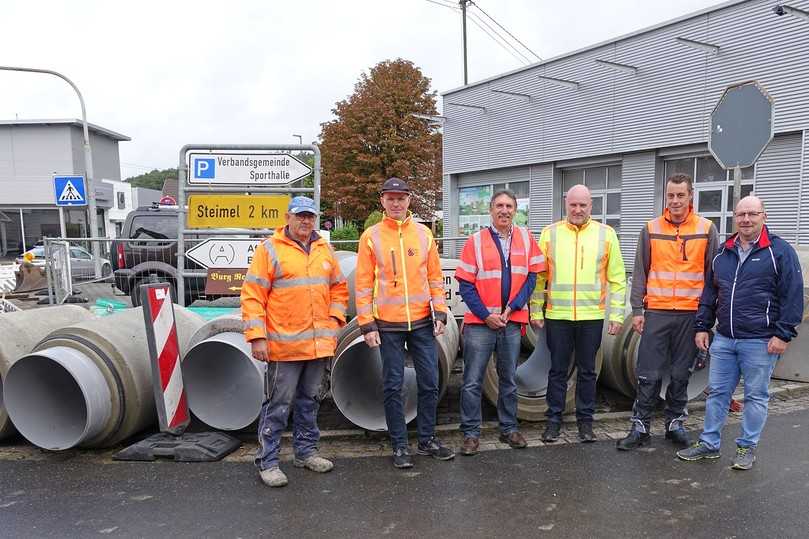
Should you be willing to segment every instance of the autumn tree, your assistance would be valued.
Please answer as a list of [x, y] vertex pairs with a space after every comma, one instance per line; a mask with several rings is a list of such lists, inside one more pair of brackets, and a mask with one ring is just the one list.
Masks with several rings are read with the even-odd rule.
[[430, 80], [410, 61], [398, 59], [381, 62], [361, 75], [352, 95], [337, 103], [332, 111], [337, 119], [322, 124], [321, 138], [322, 164], [322, 191], [324, 197], [343, 219], [363, 221], [372, 210], [379, 208], [379, 189], [384, 179], [395, 176], [407, 181], [411, 188], [411, 210], [420, 217], [432, 220], [441, 185], [441, 136], [425, 120], [417, 118], [413, 114], [436, 115], [436, 93], [430, 90]]

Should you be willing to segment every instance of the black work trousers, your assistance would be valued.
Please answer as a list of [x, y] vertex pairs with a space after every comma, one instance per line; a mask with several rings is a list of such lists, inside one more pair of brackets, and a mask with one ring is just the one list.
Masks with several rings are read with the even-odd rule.
[[665, 409], [666, 429], [672, 428], [672, 422], [683, 422], [687, 416], [686, 406], [688, 398], [687, 393], [688, 383], [697, 353], [694, 325], [695, 312], [663, 311], [646, 311], [643, 331], [638, 349], [637, 376], [637, 394], [633, 409], [632, 422], [643, 432], [649, 432], [651, 421], [663, 381], [669, 379], [665, 396], [666, 405]]

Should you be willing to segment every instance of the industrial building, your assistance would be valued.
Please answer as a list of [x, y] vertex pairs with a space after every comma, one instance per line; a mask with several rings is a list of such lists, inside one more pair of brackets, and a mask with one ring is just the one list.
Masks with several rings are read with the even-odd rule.
[[[646, 221], [659, 215], [664, 206], [664, 179], [673, 172], [687, 172], [695, 178], [694, 204], [699, 213], [715, 222], [722, 236], [732, 232], [733, 173], [723, 170], [707, 149], [710, 114], [728, 85], [756, 79], [774, 100], [774, 138], [753, 168], [743, 170], [742, 196], [753, 191], [765, 201], [770, 229], [792, 243], [809, 244], [809, 60], [809, 0], [791, 0], [778, 10], [775, 2], [763, 0], [733, 0], [677, 19], [442, 93], [443, 103], [443, 200], [445, 236], [465, 236], [488, 224], [488, 200], [493, 189], [506, 185], [518, 193], [519, 219], [536, 231], [564, 216], [564, 192], [575, 183], [586, 183], [593, 192], [593, 218], [611, 225], [618, 231], [627, 267], [631, 269], [639, 231]], [[445, 256], [457, 255], [460, 243], [445, 245]]]

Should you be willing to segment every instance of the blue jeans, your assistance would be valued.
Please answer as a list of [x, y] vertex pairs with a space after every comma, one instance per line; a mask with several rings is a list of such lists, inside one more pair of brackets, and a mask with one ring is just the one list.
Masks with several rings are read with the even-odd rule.
[[743, 447], [753, 447], [757, 445], [767, 417], [769, 396], [769, 381], [779, 355], [766, 352], [769, 339], [731, 339], [717, 333], [710, 348], [709, 394], [707, 399], [703, 432], [699, 440], [712, 449], [720, 449], [721, 431], [725, 423], [732, 394], [739, 382], [740, 376], [744, 378], [744, 407], [740, 438], [736, 438], [736, 445]]
[[497, 407], [500, 430], [504, 435], [518, 430], [516, 413], [517, 409], [517, 387], [515, 379], [516, 365], [520, 350], [521, 332], [520, 324], [509, 322], [505, 328], [493, 330], [484, 324], [464, 324], [464, 378], [460, 397], [461, 417], [460, 428], [465, 437], [480, 437], [481, 411], [481, 388], [485, 372], [492, 354], [494, 351], [499, 384], [499, 390]]
[[320, 394], [326, 369], [327, 359], [296, 361], [272, 361], [268, 363], [265, 381], [265, 397], [259, 418], [258, 431], [259, 446], [256, 454], [255, 463], [261, 471], [278, 465], [281, 436], [287, 426], [291, 404], [293, 412], [293, 449], [296, 458], [304, 459], [316, 452], [320, 434], [316, 421], [320, 403]]
[[432, 324], [410, 331], [380, 331], [380, 349], [383, 365], [383, 388], [385, 415], [392, 446], [394, 450], [407, 447], [407, 433], [404, 413], [402, 392], [405, 362], [405, 344], [415, 367], [418, 390], [417, 419], [418, 442], [426, 442], [432, 438], [434, 434], [438, 396], [438, 363], [435, 340]]

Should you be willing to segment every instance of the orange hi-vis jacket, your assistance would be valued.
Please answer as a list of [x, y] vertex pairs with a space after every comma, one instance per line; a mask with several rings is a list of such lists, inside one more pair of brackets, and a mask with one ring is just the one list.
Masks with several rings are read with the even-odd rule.
[[[503, 312], [501, 282], [503, 269], [499, 250], [495, 244], [490, 229], [486, 227], [473, 234], [465, 243], [455, 274], [456, 279], [463, 280], [473, 284], [481, 300], [490, 313], [499, 314]], [[527, 229], [515, 225], [512, 229], [509, 262], [511, 275], [508, 302], [513, 301], [525, 283], [529, 273], [538, 273], [546, 270], [545, 259], [536, 241]], [[528, 323], [529, 311], [527, 301], [524, 307], [510, 314], [509, 320], [518, 323]], [[470, 311], [464, 314], [464, 323], [485, 323]]]
[[296, 242], [288, 237], [284, 227], [280, 227], [257, 247], [242, 287], [241, 304], [245, 338], [249, 341], [261, 338], [267, 338], [270, 361], [309, 360], [333, 356], [339, 330], [345, 322], [348, 298], [348, 287], [331, 246], [319, 236], [309, 244], [309, 254]]
[[414, 221], [411, 214], [401, 222], [386, 216], [380, 222], [366, 229], [360, 237], [355, 278], [355, 291], [357, 318], [363, 333], [380, 330], [407, 331], [432, 323], [431, 317], [446, 323], [447, 309], [439, 256], [432, 234], [428, 228]]
[[709, 243], [709, 233], [714, 223], [690, 211], [683, 223], [675, 224], [671, 222], [669, 210], [666, 208], [663, 215], [647, 223], [650, 249], [650, 264], [646, 284], [645, 304], [647, 309], [697, 311], [704, 284], [706, 268], [706, 253]]

